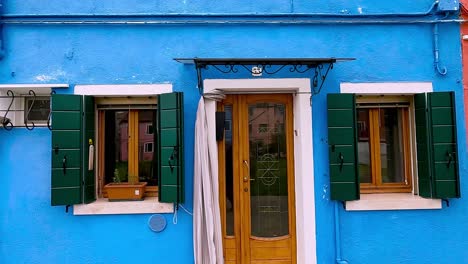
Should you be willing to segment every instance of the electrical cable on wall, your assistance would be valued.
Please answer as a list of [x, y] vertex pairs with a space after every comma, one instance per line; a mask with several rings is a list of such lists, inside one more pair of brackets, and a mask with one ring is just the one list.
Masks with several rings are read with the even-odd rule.
[[[176, 225], [178, 221], [177, 212], [179, 210], [174, 210], [173, 219], [173, 224], [175, 224]], [[179, 204], [179, 207], [183, 209], [188, 215], [193, 216], [193, 213], [191, 212], [187, 209], [181, 204]]]

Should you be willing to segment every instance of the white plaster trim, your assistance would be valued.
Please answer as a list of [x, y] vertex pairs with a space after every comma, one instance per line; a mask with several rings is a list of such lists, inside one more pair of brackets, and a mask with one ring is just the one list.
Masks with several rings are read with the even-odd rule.
[[117, 96], [148, 95], [152, 95], [172, 92], [172, 84], [121, 84], [119, 85], [76, 85], [74, 91], [75, 94], [85, 95], [104, 96]]
[[101, 198], [90, 204], [74, 205], [73, 210], [73, 215], [98, 215], [121, 214], [141, 214], [164, 213], [174, 213], [174, 207], [172, 203], [159, 203], [157, 197], [147, 197], [142, 201], [128, 201], [110, 202], [105, 198]]
[[385, 194], [361, 194], [360, 200], [346, 202], [346, 211], [361, 211], [384, 210], [405, 210], [428, 209], [442, 209], [442, 203], [440, 199], [428, 199], [415, 195], [411, 193], [387, 193]]
[[210, 79], [204, 80], [204, 92], [209, 93], [216, 89], [224, 91], [226, 93], [236, 93], [240, 94], [251, 93], [276, 93], [280, 92], [291, 93], [296, 93], [293, 98], [294, 116], [294, 128], [295, 132], [294, 139], [295, 188], [296, 217], [297, 259], [297, 263], [316, 263], [316, 232], [314, 186], [313, 148], [312, 139], [312, 114], [310, 102], [310, 79], [286, 78], [288, 79]]
[[4, 89], [8, 90], [9, 89], [13, 90], [16, 89], [28, 89], [26, 90], [36, 89], [47, 88], [45, 89], [56, 88], [67, 88], [70, 86], [67, 84], [0, 84], [0, 89]]
[[[131, 214], [154, 213], [172, 213], [173, 209], [172, 204], [159, 203], [156, 198], [148, 197], [143, 201], [121, 202], [108, 202], [107, 199], [99, 199], [92, 203], [88, 204], [80, 204], [73, 207], [75, 215], [111, 214]], [[156, 84], [144, 85], [137, 84], [133, 85], [75, 85], [74, 94], [101, 96], [129, 96], [154, 95], [172, 92], [172, 84]], [[171, 205], [172, 210], [167, 210], [169, 205]]]
[[382, 82], [380, 83], [340, 83], [340, 89], [341, 93], [371, 94], [412, 94], [432, 92], [433, 91], [432, 82]]

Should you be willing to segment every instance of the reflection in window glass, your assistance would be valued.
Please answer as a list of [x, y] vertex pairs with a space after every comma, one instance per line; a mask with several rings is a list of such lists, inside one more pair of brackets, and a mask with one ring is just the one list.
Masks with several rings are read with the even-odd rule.
[[405, 165], [404, 164], [403, 140], [402, 109], [400, 108], [385, 108], [380, 110], [380, 139], [381, 171], [382, 183], [400, 183], [405, 181], [404, 172]]
[[357, 109], [357, 117], [358, 149], [359, 171], [360, 183], [372, 183], [371, 170], [370, 145], [370, 134], [369, 113], [369, 109]]
[[[153, 148], [154, 144], [154, 135], [152, 129], [155, 119], [156, 111], [154, 110], [139, 110], [138, 115], [138, 174], [140, 182], [147, 182], [149, 186], [156, 186], [157, 182], [156, 169], [153, 162], [154, 154]], [[149, 126], [152, 128], [148, 130]]]
[[[232, 130], [230, 125], [229, 127], [225, 129], [225, 168], [226, 198], [226, 235], [230, 236], [234, 236], [234, 214], [233, 179], [233, 161], [232, 138]], [[224, 122], [228, 124], [232, 124], [232, 105], [225, 105], [226, 122]]]
[[249, 105], [249, 126], [255, 129], [249, 129], [250, 169], [251, 236], [268, 238], [282, 236], [289, 234], [288, 193], [287, 161], [286, 144], [286, 136], [284, 132], [284, 126], [286, 118], [285, 113], [285, 105], [272, 103], [262, 103], [258, 104]]
[[[26, 96], [25, 101], [25, 107], [24, 111], [25, 117], [24, 115], [25, 122], [38, 121], [42, 121], [46, 122], [48, 119], [50, 111], [50, 97], [36, 97], [35, 101], [34, 99]], [[29, 110], [29, 114], [28, 116], [28, 112]]]
[[128, 117], [129, 111], [122, 111], [114, 110], [105, 112], [105, 183], [116, 182], [126, 182], [128, 179]]

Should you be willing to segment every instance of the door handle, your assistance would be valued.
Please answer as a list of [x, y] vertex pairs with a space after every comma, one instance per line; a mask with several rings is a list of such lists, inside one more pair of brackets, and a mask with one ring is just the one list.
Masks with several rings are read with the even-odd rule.
[[250, 171], [250, 169], [249, 164], [247, 160], [244, 160], [243, 162], [246, 166], [249, 171]]
[[[248, 182], [250, 177], [249, 178], [250, 172], [250, 168], [249, 164], [247, 160], [243, 160], [244, 165], [247, 167], [248, 171], [248, 175], [243, 177], [243, 181], [246, 182]], [[250, 179], [250, 181], [252, 181], [255, 179]]]

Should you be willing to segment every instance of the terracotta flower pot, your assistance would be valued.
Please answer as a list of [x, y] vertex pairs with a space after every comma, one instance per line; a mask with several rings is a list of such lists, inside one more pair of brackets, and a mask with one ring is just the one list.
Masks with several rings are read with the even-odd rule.
[[144, 199], [144, 195], [147, 182], [141, 182], [134, 184], [123, 182], [121, 183], [110, 183], [105, 185], [104, 187], [107, 192], [107, 194], [109, 201], [140, 201]]

